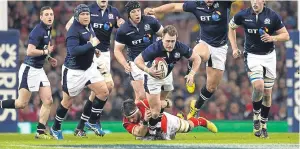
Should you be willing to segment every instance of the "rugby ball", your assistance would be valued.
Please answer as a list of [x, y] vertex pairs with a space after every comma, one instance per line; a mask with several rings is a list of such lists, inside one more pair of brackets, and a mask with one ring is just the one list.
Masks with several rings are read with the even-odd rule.
[[167, 76], [168, 72], [168, 65], [166, 61], [162, 58], [160, 57], [156, 57], [158, 58], [155, 58], [152, 64], [153, 67], [154, 65], [155, 70], [159, 71], [163, 71], [162, 72], [161, 78], [160, 76], [159, 79], [163, 79]]

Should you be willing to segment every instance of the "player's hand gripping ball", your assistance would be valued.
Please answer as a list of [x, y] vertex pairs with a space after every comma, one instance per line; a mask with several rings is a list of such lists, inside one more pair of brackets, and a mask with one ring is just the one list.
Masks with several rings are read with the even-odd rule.
[[168, 67], [167, 63], [163, 58], [159, 57], [158, 57], [156, 58], [155, 58], [152, 64], [153, 67], [154, 65], [154, 69], [157, 71], [161, 71], [162, 72], [160, 77], [159, 78], [159, 79], [163, 79], [167, 76], [168, 72]]

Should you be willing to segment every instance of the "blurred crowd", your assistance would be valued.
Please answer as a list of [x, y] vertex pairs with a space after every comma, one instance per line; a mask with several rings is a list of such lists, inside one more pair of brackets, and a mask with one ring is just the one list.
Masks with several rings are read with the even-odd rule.
[[[65, 43], [65, 38], [66, 34], [65, 25], [73, 14], [73, 10], [78, 4], [83, 3], [90, 4], [95, 2], [49, 1], [51, 2], [43, 1], [8, 1], [8, 21], [10, 29], [18, 29], [20, 32], [20, 46], [19, 50], [20, 56], [20, 63], [23, 62], [26, 52], [28, 37], [29, 33], [39, 21], [39, 12], [40, 8], [47, 5], [52, 7], [54, 11], [55, 17], [52, 33], [52, 42], [55, 46], [54, 56], [58, 61], [58, 66], [54, 69], [48, 64], [43, 65], [51, 84], [54, 103], [51, 110], [50, 120], [54, 119], [57, 106], [61, 99], [61, 68], [66, 54]], [[214, 119], [243, 120], [252, 118], [252, 112], [251, 85], [245, 72], [243, 58], [233, 59], [231, 53], [231, 48], [229, 48], [227, 56], [226, 70], [224, 74], [223, 80], [211, 99], [209, 99], [200, 111], [200, 115], [210, 119]], [[174, 83], [175, 89], [169, 97], [173, 102], [173, 108], [165, 110], [176, 115], [179, 111], [186, 115], [189, 110], [189, 103], [191, 99], [198, 98], [199, 93], [206, 80], [205, 65], [202, 64], [200, 71], [196, 76], [196, 92], [190, 95], [186, 90], [184, 77], [187, 67], [187, 60], [181, 60], [175, 67], [173, 71]], [[115, 86], [104, 108], [101, 120], [121, 120], [122, 115], [120, 109], [123, 100], [129, 98], [133, 98], [133, 91], [130, 85], [130, 80], [124, 70], [111, 53], [112, 57], [112, 74]], [[277, 56], [277, 79], [273, 88], [272, 105], [269, 116], [269, 120], [285, 120], [287, 116], [286, 98], [287, 99], [285, 58], [286, 50], [283, 43], [275, 43]], [[175, 25], [179, 33], [178, 40], [194, 47], [200, 28], [194, 16], [189, 13], [174, 13], [172, 14], [157, 16], [163, 25], [171, 24]], [[267, 2], [267, 6], [279, 13], [282, 18], [284, 23], [288, 30], [297, 29], [297, 1], [281, 2]], [[30, 104], [24, 109], [19, 111], [19, 121], [37, 121], [41, 102], [38, 94], [34, 93], [31, 98]], [[75, 97], [73, 104], [66, 118], [68, 120], [79, 120], [85, 102], [88, 98], [90, 90], [85, 89], [79, 96]], [[231, 14], [233, 15], [243, 8], [249, 7], [250, 2], [240, 2], [233, 3]], [[120, 2], [112, 1], [111, 5], [118, 8], [124, 19], [127, 20], [127, 14], [124, 9], [125, 1]], [[141, 4], [143, 8], [150, 6], [151, 7], [158, 6], [170, 2], [160, 1], [142, 1]], [[244, 35], [243, 28], [237, 29], [237, 38], [239, 49], [243, 49]], [[113, 44], [110, 50], [113, 51]]]

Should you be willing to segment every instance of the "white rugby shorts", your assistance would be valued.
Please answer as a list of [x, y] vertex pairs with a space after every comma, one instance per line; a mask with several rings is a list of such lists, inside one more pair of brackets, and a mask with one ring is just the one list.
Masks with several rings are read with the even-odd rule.
[[78, 95], [83, 90], [86, 85], [97, 82], [104, 81], [104, 77], [101, 75], [97, 69], [97, 65], [95, 63], [91, 63], [93, 64], [86, 70], [78, 70], [70, 69], [66, 67], [63, 64], [62, 69], [62, 88], [64, 92], [69, 94], [69, 96], [73, 97]]
[[[259, 72], [259, 74], [265, 75], [267, 78], [274, 79], [276, 78], [276, 52], [274, 49], [271, 53], [264, 55], [259, 55], [246, 52], [244, 54], [244, 60], [246, 68], [248, 72]], [[261, 78], [264, 78], [264, 76], [261, 76]]]
[[158, 94], [162, 92], [160, 91], [170, 91], [174, 90], [173, 82], [173, 78], [172, 71], [166, 78], [162, 79], [157, 79], [153, 77], [146, 73], [145, 72], [144, 87], [146, 92], [150, 94]]
[[22, 63], [20, 67], [18, 76], [19, 78], [19, 89], [23, 88], [27, 89], [31, 92], [38, 92], [40, 87], [50, 86], [50, 83], [46, 74], [43, 68], [35, 68], [26, 64]]
[[209, 59], [206, 63], [206, 66], [209, 67], [210, 67], [224, 71], [225, 70], [225, 66], [227, 55], [227, 51], [228, 47], [227, 44], [223, 46], [219, 47], [214, 47], [206, 43], [205, 41], [201, 40], [200, 39], [199, 43], [204, 43], [208, 46], [210, 54], [210, 58]]

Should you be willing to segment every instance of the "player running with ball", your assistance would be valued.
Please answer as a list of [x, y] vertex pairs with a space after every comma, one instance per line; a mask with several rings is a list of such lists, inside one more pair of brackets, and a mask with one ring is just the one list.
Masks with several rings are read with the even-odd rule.
[[[162, 39], [154, 43], [148, 47], [140, 54], [136, 57], [135, 62], [138, 68], [142, 69], [146, 72], [144, 80], [144, 85], [146, 93], [147, 99], [148, 99], [151, 113], [151, 117], [149, 121], [150, 129], [150, 134], [156, 134], [156, 127], [157, 123], [161, 121], [161, 100], [165, 100], [169, 92], [174, 89], [173, 85], [173, 81], [172, 70], [177, 61], [178, 61], [183, 57], [187, 58], [193, 62], [192, 69], [186, 77], [188, 83], [190, 84], [194, 83], [194, 74], [198, 71], [200, 63], [200, 57], [190, 48], [186, 45], [176, 40], [178, 36], [175, 26], [169, 25], [164, 28], [162, 35]], [[166, 64], [160, 65], [157, 70], [157, 62], [160, 63], [160, 61]], [[164, 70], [160, 69], [161, 66], [167, 68]], [[146, 67], [145, 62], [149, 62]], [[160, 60], [156, 61], [159, 56]], [[153, 60], [155, 64], [153, 66]]]

